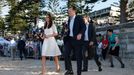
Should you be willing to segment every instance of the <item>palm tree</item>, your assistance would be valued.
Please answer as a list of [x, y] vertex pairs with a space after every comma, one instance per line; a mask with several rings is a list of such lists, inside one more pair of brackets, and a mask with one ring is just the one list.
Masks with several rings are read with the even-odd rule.
[[126, 9], [127, 11], [127, 6], [128, 0], [120, 0], [120, 15], [121, 13], [120, 18], [120, 23], [124, 23], [127, 22], [127, 14]]

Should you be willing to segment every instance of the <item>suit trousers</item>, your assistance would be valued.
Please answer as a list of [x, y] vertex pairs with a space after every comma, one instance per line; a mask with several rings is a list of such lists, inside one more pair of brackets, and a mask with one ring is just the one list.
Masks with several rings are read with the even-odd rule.
[[11, 54], [12, 60], [14, 60], [16, 56], [16, 46], [11, 46]]
[[69, 37], [65, 44], [64, 43], [65, 50], [64, 51], [65, 65], [65, 69], [69, 71], [72, 71], [72, 66], [70, 54], [71, 54], [72, 50], [74, 50], [77, 63], [77, 75], [81, 75], [82, 63], [82, 41], [79, 41], [73, 38]]
[[20, 58], [22, 61], [24, 55], [25, 60], [27, 57], [27, 53], [25, 48], [19, 49], [20, 51]]
[[[98, 67], [101, 67], [101, 62], [99, 61], [99, 57], [96, 52], [96, 47], [92, 46], [94, 47], [90, 47], [89, 44], [89, 42], [88, 41], [84, 41], [84, 43], [82, 49], [83, 62], [82, 65], [83, 63], [83, 68], [84, 70], [88, 70], [88, 58], [89, 56], [94, 58], [95, 62]], [[91, 53], [92, 53], [92, 54], [91, 55]], [[90, 59], [91, 59], [91, 58], [90, 57]]]

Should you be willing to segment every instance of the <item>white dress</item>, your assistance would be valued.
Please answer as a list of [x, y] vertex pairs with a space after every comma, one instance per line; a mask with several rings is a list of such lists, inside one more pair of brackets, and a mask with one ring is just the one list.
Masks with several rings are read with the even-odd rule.
[[[60, 49], [59, 48], [55, 39], [55, 37], [48, 37], [50, 38], [45, 38], [42, 46], [42, 56], [57, 56], [61, 55]], [[44, 34], [46, 35], [50, 35], [54, 33], [57, 33], [57, 29], [55, 25], [52, 25], [52, 27], [48, 29], [49, 28], [44, 29]]]

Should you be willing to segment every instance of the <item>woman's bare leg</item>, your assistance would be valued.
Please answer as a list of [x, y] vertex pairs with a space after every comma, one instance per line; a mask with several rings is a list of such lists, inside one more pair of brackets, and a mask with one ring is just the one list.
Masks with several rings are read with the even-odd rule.
[[60, 68], [58, 56], [56, 56], [55, 55], [54, 60], [56, 67], [56, 71], [59, 72], [60, 70]]
[[44, 56], [42, 56], [42, 75], [45, 75], [46, 67], [46, 57]]

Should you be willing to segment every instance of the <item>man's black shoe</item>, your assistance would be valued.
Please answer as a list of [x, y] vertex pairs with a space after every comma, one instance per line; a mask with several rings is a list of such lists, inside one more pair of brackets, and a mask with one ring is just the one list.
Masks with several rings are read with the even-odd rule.
[[122, 63], [121, 68], [125, 68], [125, 65], [123, 64]]
[[23, 58], [20, 58], [20, 60], [23, 60]]
[[103, 70], [102, 69], [100, 66], [98, 69], [99, 72]]
[[73, 75], [74, 74], [73, 71], [68, 71], [70, 70], [66, 71], [64, 75]]
[[113, 65], [109, 66], [113, 68], [115, 66]]

